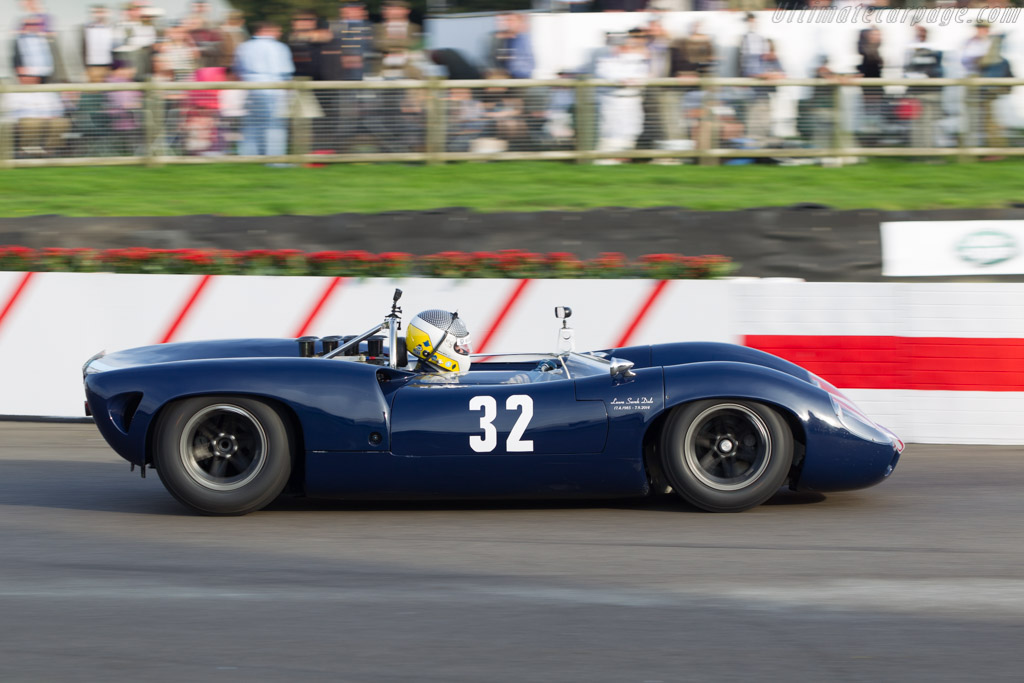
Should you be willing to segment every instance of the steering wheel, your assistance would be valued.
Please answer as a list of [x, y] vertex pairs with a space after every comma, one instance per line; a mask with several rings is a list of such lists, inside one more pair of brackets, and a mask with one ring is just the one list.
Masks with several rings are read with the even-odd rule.
[[535, 371], [540, 372], [555, 372], [559, 370], [559, 366], [557, 362], [551, 359], [547, 359], [542, 361], [535, 367]]

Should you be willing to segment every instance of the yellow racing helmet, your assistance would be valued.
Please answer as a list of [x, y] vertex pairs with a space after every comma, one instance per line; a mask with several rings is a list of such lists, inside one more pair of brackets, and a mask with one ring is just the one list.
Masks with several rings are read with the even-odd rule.
[[408, 352], [432, 368], [445, 372], [467, 373], [472, 363], [468, 329], [458, 314], [438, 309], [431, 309], [419, 313], [407, 324], [406, 343]]

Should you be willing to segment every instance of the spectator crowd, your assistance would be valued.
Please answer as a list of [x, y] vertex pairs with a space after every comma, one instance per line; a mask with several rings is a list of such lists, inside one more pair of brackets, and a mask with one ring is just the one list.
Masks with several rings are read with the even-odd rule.
[[[174, 20], [147, 0], [134, 0], [115, 9], [97, 3], [89, 8], [89, 20], [77, 30], [78, 55], [62, 54], [55, 18], [40, 0], [22, 0], [10, 52], [18, 84], [70, 83], [75, 66], [81, 65], [79, 80], [95, 83], [278, 82], [304, 78], [315, 85], [297, 92], [279, 89], [159, 90], [154, 103], [139, 89], [6, 93], [1, 101], [2, 121], [13, 128], [16, 155], [23, 157], [165, 154], [184, 155], [241, 154], [279, 156], [295, 150], [335, 153], [424, 151], [430, 94], [425, 89], [316, 87], [315, 82], [382, 81], [440, 76], [484, 83], [443, 91], [444, 148], [450, 152], [495, 152], [595, 148], [608, 153], [607, 163], [615, 163], [615, 153], [640, 149], [687, 150], [702, 146], [757, 148], [789, 145], [828, 146], [834, 133], [835, 87], [809, 87], [797, 104], [792, 136], [780, 135], [773, 124], [777, 80], [788, 77], [774, 41], [763, 35], [756, 15], [747, 13], [733, 72], [723, 69], [722, 48], [697, 17], [682, 35], [670, 35], [658, 16], [629, 31], [608, 33], [586, 68], [558, 74], [564, 85], [532, 88], [509, 87], [508, 80], [533, 78], [536, 67], [528, 13], [498, 15], [481, 64], [456, 49], [424, 50], [422, 32], [405, 0], [383, 0], [380, 21], [372, 22], [362, 0], [343, 1], [333, 17], [299, 10], [286, 30], [268, 22], [250, 26], [238, 10], [215, 19], [206, 0], [191, 1], [187, 14]], [[935, 147], [953, 143], [943, 123], [951, 114], [943, 88], [918, 85], [895, 93], [874, 85], [859, 88], [857, 142], [862, 145]], [[1012, 77], [1001, 37], [981, 22], [958, 55], [964, 74], [988, 77]], [[810, 70], [815, 77], [852, 86], [858, 78], [883, 75], [882, 32], [870, 25], [859, 32], [855, 48], [861, 59], [855, 72], [838, 73], [824, 57]], [[915, 80], [944, 77], [950, 56], [930, 41], [927, 26], [912, 26], [902, 74]], [[979, 142], [990, 148], [1007, 144], [997, 111], [1006, 87], [982, 87], [967, 108]], [[671, 87], [645, 87], [647, 79], [712, 76], [749, 76], [764, 85], [724, 88], [714, 94], [686, 79]], [[597, 89], [587, 122], [574, 84], [583, 75], [616, 82]], [[569, 1], [564, 9], [640, 9], [648, 6], [607, 6]], [[147, 139], [145, 116], [160, 120], [158, 139]]]

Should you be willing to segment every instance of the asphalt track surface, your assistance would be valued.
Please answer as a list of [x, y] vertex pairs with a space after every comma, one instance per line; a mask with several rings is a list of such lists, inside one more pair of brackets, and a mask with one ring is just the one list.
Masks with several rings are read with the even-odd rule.
[[1024, 448], [910, 446], [891, 481], [865, 491], [825, 496], [782, 493], [766, 505], [741, 515], [701, 513], [671, 499], [610, 503], [346, 503], [283, 499], [264, 511], [238, 519], [191, 516], [170, 497], [155, 476], [143, 480], [105, 446], [92, 425], [0, 423], [0, 681], [285, 681], [739, 681], [1022, 680], [1024, 668]]

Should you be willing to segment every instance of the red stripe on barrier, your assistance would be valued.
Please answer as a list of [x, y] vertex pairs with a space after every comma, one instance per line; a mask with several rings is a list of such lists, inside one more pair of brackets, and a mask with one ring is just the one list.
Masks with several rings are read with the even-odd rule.
[[24, 274], [16, 286], [12, 294], [0, 312], [0, 326], [1, 328], [5, 320], [26, 288], [35, 273], [30, 271]]
[[655, 285], [638, 312], [614, 346], [616, 348], [626, 346], [636, 330], [641, 324], [649, 312], [668, 284], [668, 280], [660, 280]]
[[331, 279], [327, 286], [307, 316], [304, 322], [293, 336], [297, 338], [305, 336], [312, 325], [338, 286], [344, 278], [340, 276]]
[[188, 314], [213, 276], [208, 274], [202, 277], [189, 298], [181, 309], [171, 325], [160, 339], [159, 343], [167, 343], [171, 341], [186, 318]]
[[749, 335], [744, 342], [747, 346], [760, 349], [794, 362], [841, 388], [858, 389], [894, 389], [1003, 392], [1024, 391], [1024, 338], [962, 338], [926, 337]]
[[475, 353], [482, 353], [492, 339], [500, 329], [507, 317], [529, 283], [530, 279], [522, 279], [518, 283], [493, 321]]

